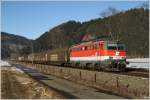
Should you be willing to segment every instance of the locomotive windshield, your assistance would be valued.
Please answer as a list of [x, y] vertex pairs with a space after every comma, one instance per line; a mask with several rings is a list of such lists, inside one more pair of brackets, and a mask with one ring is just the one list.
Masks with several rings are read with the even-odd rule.
[[110, 50], [125, 50], [125, 45], [123, 44], [108, 44], [108, 45], [107, 49]]

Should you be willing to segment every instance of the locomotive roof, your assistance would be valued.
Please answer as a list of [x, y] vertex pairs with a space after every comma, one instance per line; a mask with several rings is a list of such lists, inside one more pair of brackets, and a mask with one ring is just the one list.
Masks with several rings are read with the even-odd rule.
[[94, 43], [101, 41], [111, 43], [119, 43], [121, 42], [116, 40], [116, 41], [105, 39], [96, 39], [98, 40], [85, 41], [78, 44], [73, 45], [70, 47], [78, 46], [82, 46], [87, 44]]

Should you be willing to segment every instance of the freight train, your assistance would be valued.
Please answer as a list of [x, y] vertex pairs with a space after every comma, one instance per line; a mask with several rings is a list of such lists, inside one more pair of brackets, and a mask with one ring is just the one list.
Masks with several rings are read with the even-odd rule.
[[126, 61], [126, 56], [127, 54], [125, 45], [122, 43], [117, 41], [99, 40], [95, 40], [97, 41], [93, 41], [83, 42], [79, 44], [73, 45], [72, 46], [68, 48], [64, 48], [46, 51], [47, 52], [35, 53], [30, 54], [27, 56], [19, 57], [19, 61], [25, 61], [44, 64], [50, 64], [64, 66], [72, 67], [89, 68], [100, 70], [111, 71], [124, 71], [126, 67], [127, 62]]

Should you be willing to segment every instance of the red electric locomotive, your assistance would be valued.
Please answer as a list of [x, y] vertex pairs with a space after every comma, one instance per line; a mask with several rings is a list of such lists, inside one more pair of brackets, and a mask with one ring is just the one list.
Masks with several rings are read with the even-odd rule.
[[126, 67], [127, 62], [126, 61], [126, 54], [127, 56], [125, 45], [116, 41], [98, 40], [96, 41], [92, 41], [79, 44], [75, 45], [74, 45], [69, 49], [70, 51], [70, 62], [76, 64], [76, 66], [80, 66], [93, 67], [103, 70], [116, 71], [121, 71], [125, 69]]

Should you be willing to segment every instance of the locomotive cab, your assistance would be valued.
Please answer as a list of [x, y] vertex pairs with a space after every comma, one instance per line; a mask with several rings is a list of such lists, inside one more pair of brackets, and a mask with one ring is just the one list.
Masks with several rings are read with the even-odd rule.
[[109, 67], [113, 67], [111, 68], [117, 70], [121, 71], [119, 70], [124, 70], [126, 66], [126, 48], [124, 44], [116, 42], [112, 43], [107, 43], [107, 55], [110, 57], [106, 60], [108, 60], [110, 65], [109, 66]]

